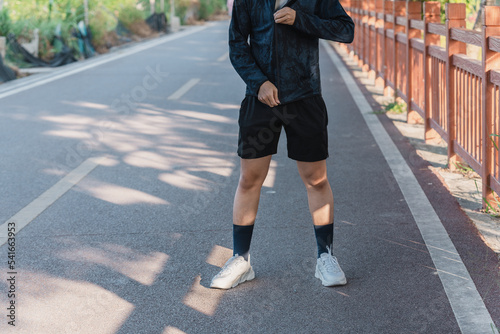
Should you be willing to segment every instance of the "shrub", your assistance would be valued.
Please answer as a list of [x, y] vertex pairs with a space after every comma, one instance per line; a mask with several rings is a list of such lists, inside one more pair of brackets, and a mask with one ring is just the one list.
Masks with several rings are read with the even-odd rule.
[[37, 23], [34, 19], [19, 19], [11, 24], [10, 28], [10, 32], [14, 34], [20, 42], [30, 42], [33, 36], [32, 32], [37, 26], [38, 21]]
[[117, 22], [116, 18], [102, 9], [98, 9], [90, 16], [89, 21], [90, 28], [92, 35], [92, 41], [95, 46], [98, 47], [104, 46], [106, 43], [106, 36], [108, 32], [113, 30], [116, 26]]
[[53, 19], [52, 21], [43, 21], [38, 24], [39, 34], [39, 57], [47, 61], [51, 59], [56, 52], [61, 50], [55, 50], [52, 44], [55, 34], [55, 30], [59, 23], [63, 24], [62, 23]]
[[213, 14], [216, 14], [226, 8], [226, 2], [223, 0], [200, 0], [199, 17], [200, 19], [205, 20], [209, 19]]
[[176, 0], [175, 3], [175, 15], [179, 17], [184, 24], [184, 22], [183, 21], [189, 8], [191, 4], [191, 0]]
[[120, 9], [118, 18], [124, 25], [126, 27], [129, 29], [135, 23], [136, 23], [140, 21], [144, 21], [145, 17], [144, 12], [140, 10], [133, 6], [125, 6]]
[[7, 36], [11, 28], [12, 22], [8, 11], [5, 7], [4, 9], [0, 10], [0, 36]]

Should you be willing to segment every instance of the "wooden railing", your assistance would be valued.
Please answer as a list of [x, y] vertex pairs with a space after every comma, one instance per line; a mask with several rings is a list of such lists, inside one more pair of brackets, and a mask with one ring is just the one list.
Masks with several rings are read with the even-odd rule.
[[[458, 163], [464, 161], [481, 176], [483, 186], [482, 193], [486, 203], [494, 201], [494, 192], [500, 194], [499, 140], [500, 130], [500, 6], [486, 6], [483, 17], [483, 28], [481, 32], [465, 29], [466, 4], [446, 4], [446, 24], [440, 24], [440, 2], [429, 2], [370, 0], [339, 0], [356, 24], [353, 44], [343, 45], [360, 65], [377, 84], [384, 87], [384, 94], [398, 97], [407, 104], [408, 121], [412, 122], [417, 114], [423, 118], [426, 142], [440, 135], [448, 144], [448, 164], [451, 169], [456, 168]], [[482, 62], [467, 56], [467, 44], [481, 48]]]

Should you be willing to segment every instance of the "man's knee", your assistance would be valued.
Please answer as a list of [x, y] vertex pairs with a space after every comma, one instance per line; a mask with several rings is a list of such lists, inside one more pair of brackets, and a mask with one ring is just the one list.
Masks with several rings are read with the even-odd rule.
[[246, 172], [241, 174], [239, 182], [239, 187], [243, 190], [250, 190], [261, 187], [265, 179], [267, 172], [262, 172], [248, 171]]
[[326, 174], [322, 174], [316, 173], [312, 173], [304, 175], [303, 180], [306, 187], [320, 190], [329, 185], [328, 179]]

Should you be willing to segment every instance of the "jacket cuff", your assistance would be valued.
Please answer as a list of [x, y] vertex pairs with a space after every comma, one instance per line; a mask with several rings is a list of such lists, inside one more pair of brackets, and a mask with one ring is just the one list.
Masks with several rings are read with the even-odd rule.
[[292, 26], [293, 27], [300, 31], [303, 31], [302, 26], [303, 26], [302, 19], [303, 13], [299, 10], [295, 10], [295, 20]]
[[255, 81], [254, 86], [255, 87], [251, 87], [255, 96], [258, 96], [259, 91], [261, 86], [266, 82], [270, 80], [269, 79], [268, 80], [266, 76], [265, 80], [264, 78], [258, 81]]

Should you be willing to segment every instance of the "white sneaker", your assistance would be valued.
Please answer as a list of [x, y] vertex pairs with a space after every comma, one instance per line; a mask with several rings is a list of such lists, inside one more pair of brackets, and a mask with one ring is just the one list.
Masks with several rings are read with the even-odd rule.
[[340, 266], [336, 258], [337, 257], [332, 256], [330, 247], [328, 249], [328, 253], [322, 253], [320, 257], [317, 261], [315, 277], [321, 279], [323, 286], [328, 286], [345, 285], [347, 282], [345, 275]]
[[255, 278], [255, 274], [250, 264], [250, 254], [247, 262], [243, 257], [236, 254], [228, 260], [221, 270], [212, 280], [210, 286], [211, 288], [226, 289], [232, 288], [243, 282], [251, 280]]

